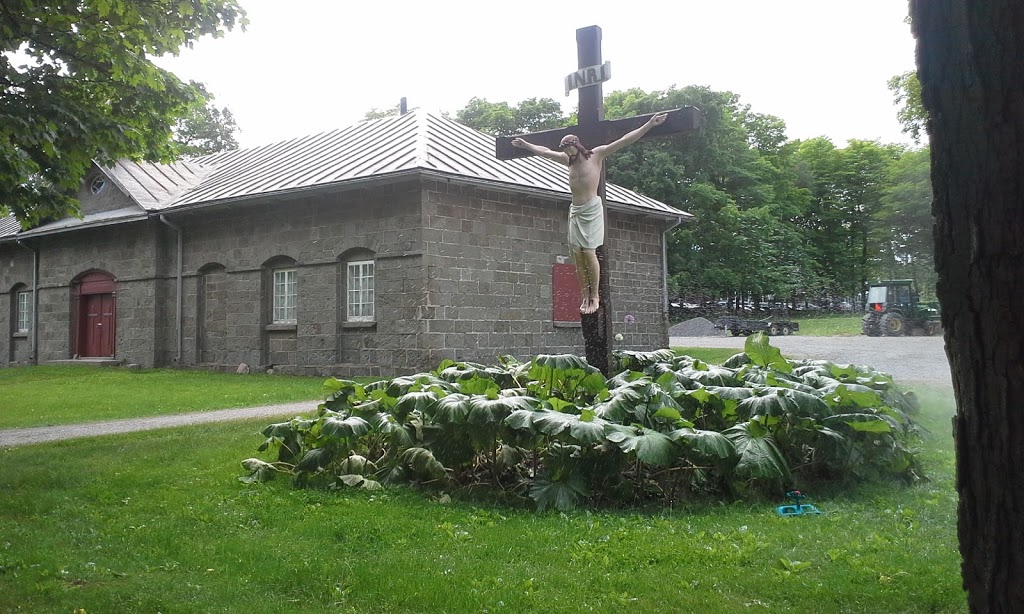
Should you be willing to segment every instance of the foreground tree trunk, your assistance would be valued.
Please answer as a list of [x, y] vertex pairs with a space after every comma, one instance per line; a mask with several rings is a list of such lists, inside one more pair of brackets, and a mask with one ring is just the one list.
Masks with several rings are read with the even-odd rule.
[[923, 101], [929, 113], [939, 298], [957, 405], [954, 429], [957, 453], [958, 527], [964, 585], [972, 613], [1024, 613], [1024, 72], [1024, 4], [1017, 0], [911, 0], [911, 15], [918, 42], [918, 62]]

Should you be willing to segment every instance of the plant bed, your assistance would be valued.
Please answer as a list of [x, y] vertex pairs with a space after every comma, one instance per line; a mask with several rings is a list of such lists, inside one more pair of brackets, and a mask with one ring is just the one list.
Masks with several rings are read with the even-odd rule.
[[890, 376], [866, 367], [786, 360], [762, 333], [748, 337], [744, 351], [718, 366], [667, 351], [617, 353], [621, 373], [608, 380], [577, 355], [542, 355], [524, 364], [509, 358], [494, 366], [444, 361], [436, 371], [364, 385], [331, 378], [324, 383], [327, 397], [313, 417], [272, 424], [264, 429], [260, 451], [276, 454], [270, 461], [251, 457], [241, 463], [250, 473], [240, 479], [253, 483], [289, 473], [300, 486], [379, 489], [386, 483], [411, 483], [457, 494], [482, 488], [546, 508], [567, 509], [580, 505], [639, 504], [709, 495], [728, 499], [761, 494], [777, 495], [816, 480], [849, 481], [884, 478], [917, 479], [920, 467], [914, 451], [920, 433], [910, 417], [917, 399], [896, 389]]

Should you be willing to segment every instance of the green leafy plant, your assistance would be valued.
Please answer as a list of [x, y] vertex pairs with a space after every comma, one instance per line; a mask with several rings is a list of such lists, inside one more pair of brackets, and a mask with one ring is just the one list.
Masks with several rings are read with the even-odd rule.
[[745, 352], [721, 367], [667, 351], [618, 353], [619, 374], [607, 379], [577, 355], [541, 355], [524, 364], [508, 357], [493, 366], [446, 360], [434, 371], [365, 385], [331, 378], [324, 383], [325, 398], [314, 417], [267, 425], [260, 451], [278, 455], [273, 462], [246, 458], [244, 482], [261, 482], [283, 473], [292, 475], [297, 484], [374, 489], [389, 483], [437, 485], [449, 492], [481, 488], [532, 502], [539, 509], [568, 509], [581, 504], [599, 505], [615, 502], [673, 501], [688, 494], [711, 493], [732, 497], [757, 492], [781, 492], [800, 482], [818, 479], [916, 478], [919, 473], [915, 450], [919, 430], [909, 417], [917, 400], [896, 388], [889, 376], [866, 367], [787, 359], [760, 334], [748, 338]]

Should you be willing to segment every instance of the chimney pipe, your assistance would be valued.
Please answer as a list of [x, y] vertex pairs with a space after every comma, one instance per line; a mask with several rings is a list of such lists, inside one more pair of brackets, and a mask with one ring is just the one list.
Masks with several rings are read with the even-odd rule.
[[400, 115], [404, 115], [408, 113], [407, 102], [406, 96], [400, 99]]

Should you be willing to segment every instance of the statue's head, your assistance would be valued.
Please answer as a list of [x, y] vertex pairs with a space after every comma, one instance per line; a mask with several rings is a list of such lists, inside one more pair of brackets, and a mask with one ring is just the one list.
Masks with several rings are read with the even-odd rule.
[[577, 136], [570, 134], [562, 138], [559, 147], [560, 150], [565, 152], [569, 157], [569, 165], [573, 164], [580, 154], [587, 160], [591, 156], [592, 152], [582, 145], [582, 144]]

